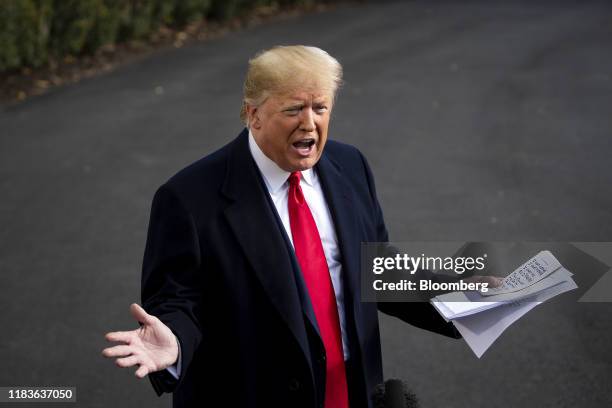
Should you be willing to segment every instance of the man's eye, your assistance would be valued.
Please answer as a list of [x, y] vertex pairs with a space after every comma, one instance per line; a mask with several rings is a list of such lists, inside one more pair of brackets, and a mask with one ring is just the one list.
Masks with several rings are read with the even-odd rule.
[[322, 113], [326, 111], [327, 109], [327, 107], [323, 106], [318, 106], [320, 107], [315, 107], [315, 111], [319, 113]]
[[286, 109], [284, 112], [290, 115], [297, 115], [299, 113], [300, 109], [301, 108], [288, 108], [290, 109]]

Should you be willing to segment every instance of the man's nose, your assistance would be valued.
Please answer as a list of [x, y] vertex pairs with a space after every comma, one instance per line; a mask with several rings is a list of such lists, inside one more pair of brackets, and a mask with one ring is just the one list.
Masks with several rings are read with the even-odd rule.
[[303, 131], [310, 132], [314, 131], [316, 129], [314, 119], [314, 113], [312, 109], [313, 108], [305, 108], [300, 112], [302, 113], [301, 122], [301, 128]]

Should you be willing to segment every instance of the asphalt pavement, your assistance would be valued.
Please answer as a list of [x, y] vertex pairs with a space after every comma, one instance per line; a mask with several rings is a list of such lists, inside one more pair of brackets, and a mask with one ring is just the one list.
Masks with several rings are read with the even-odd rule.
[[[393, 241], [469, 240], [576, 241], [612, 241], [612, 4], [603, 2], [438, 2], [412, 1], [344, 5], [330, 11], [273, 22], [186, 47], [162, 51], [101, 76], [62, 88], [0, 111], [0, 363], [0, 385], [76, 385], [78, 407], [169, 407], [170, 397], [157, 398], [147, 381], [138, 381], [131, 370], [120, 370], [100, 355], [105, 331], [135, 328], [128, 311], [129, 303], [139, 300], [141, 262], [151, 200], [157, 187], [175, 172], [233, 139], [241, 129], [239, 114], [246, 61], [258, 51], [279, 44], [309, 44], [319, 46], [338, 58], [345, 68], [345, 82], [334, 109], [330, 137], [359, 146], [370, 162]], [[405, 378], [425, 407], [609, 407], [612, 403], [612, 308], [609, 303], [565, 303], [554, 301], [538, 307], [510, 328], [480, 360], [461, 342], [430, 334], [381, 315], [385, 376]]]

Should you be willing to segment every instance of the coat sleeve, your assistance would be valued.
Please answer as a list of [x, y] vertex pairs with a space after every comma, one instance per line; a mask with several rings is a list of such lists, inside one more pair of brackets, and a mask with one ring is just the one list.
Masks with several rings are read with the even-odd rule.
[[[446, 322], [429, 302], [385, 302], [379, 301], [377, 304], [378, 310], [384, 313], [398, 318], [414, 326], [450, 337], [455, 338], [461, 338], [461, 336], [452, 323]], [[375, 242], [388, 243], [389, 239], [381, 207], [377, 198], [373, 175], [365, 157], [361, 155], [374, 211], [373, 215], [375, 220], [377, 238]], [[438, 280], [437, 276], [429, 271], [425, 270], [419, 270], [417, 279], [426, 279]], [[396, 254], [398, 250], [388, 244], [386, 252], [390, 254]]]
[[200, 273], [201, 255], [197, 231], [193, 217], [186, 209], [177, 195], [165, 184], [157, 190], [152, 203], [146, 246], [143, 261], [141, 289], [142, 306], [148, 313], [156, 316], [174, 332], [180, 343], [182, 363], [178, 381], [165, 370], [150, 374], [149, 378], [157, 394], [160, 395], [164, 392], [172, 392], [180, 383], [202, 339], [202, 333], [198, 318], [202, 294]]

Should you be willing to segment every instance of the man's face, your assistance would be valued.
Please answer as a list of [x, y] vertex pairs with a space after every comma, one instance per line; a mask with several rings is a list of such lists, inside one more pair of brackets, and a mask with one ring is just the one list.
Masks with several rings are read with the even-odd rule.
[[267, 98], [265, 102], [256, 108], [251, 106], [247, 107], [251, 131], [258, 145], [267, 157], [274, 161], [279, 167], [289, 172], [305, 170], [314, 166], [320, 158], [326, 142], [332, 105], [330, 94], [322, 92], [300, 91], [285, 96], [273, 95]]

